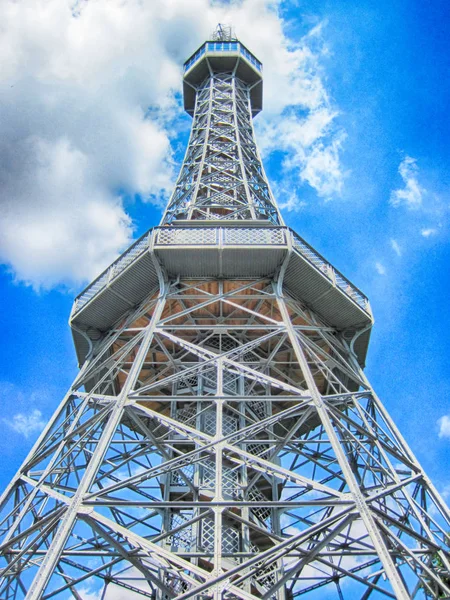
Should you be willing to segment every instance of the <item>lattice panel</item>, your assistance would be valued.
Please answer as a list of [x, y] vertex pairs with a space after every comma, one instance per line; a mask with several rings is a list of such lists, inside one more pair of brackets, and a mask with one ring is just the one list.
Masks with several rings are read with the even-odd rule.
[[[271, 587], [274, 586], [277, 580], [276, 573], [277, 575], [277, 568], [275, 564], [272, 564], [256, 572], [252, 579], [255, 584], [260, 588], [266, 591], [270, 590]], [[276, 594], [268, 596], [268, 598], [275, 598]]]
[[350, 297], [360, 306], [365, 310], [367, 309], [368, 301], [366, 297], [347, 279], [335, 269], [312, 248], [296, 234], [293, 234], [294, 246], [299, 252], [303, 256], [325, 275], [328, 278], [335, 281], [336, 285]]
[[184, 389], [185, 390], [192, 390], [197, 391], [199, 383], [199, 373], [191, 373], [185, 376], [181, 374], [177, 382], [177, 389], [178, 393], [182, 393]]
[[203, 431], [208, 434], [212, 436], [214, 436], [216, 432], [216, 412], [214, 411], [209, 411], [204, 414], [203, 419]]
[[223, 388], [224, 394], [229, 395], [235, 395], [239, 393], [239, 375], [233, 372], [224, 369], [223, 374]]
[[157, 244], [164, 245], [202, 245], [217, 244], [217, 229], [205, 228], [192, 228], [188, 229], [180, 228], [164, 227], [158, 230]]
[[[256, 507], [251, 509], [251, 513], [266, 527], [270, 530], [271, 528], [271, 509], [264, 507]], [[252, 501], [259, 502], [267, 502], [267, 497], [263, 494], [254, 486], [248, 491], [248, 499]]]
[[[169, 537], [169, 544], [173, 551], [182, 552], [188, 552], [193, 548], [192, 525], [188, 525], [181, 529]], [[170, 529], [172, 530], [182, 526], [191, 519], [193, 515], [193, 510], [189, 511], [181, 511], [176, 513], [172, 513], [170, 517]]]
[[103, 274], [98, 279], [94, 281], [84, 293], [79, 296], [77, 303], [77, 310], [80, 310], [82, 306], [83, 306], [93, 297], [97, 294], [97, 292], [105, 286], [108, 280], [109, 276], [109, 270]]
[[224, 436], [226, 436], [231, 434], [237, 431], [238, 427], [238, 422], [237, 417], [232, 416], [230, 415], [225, 414], [223, 415], [222, 424], [222, 432]]
[[180, 373], [174, 385], [176, 395], [186, 395], [190, 394], [201, 395], [215, 394], [217, 387], [217, 370], [215, 366], [208, 368], [201, 368], [197, 371], [190, 371], [186, 374]]
[[233, 338], [226, 335], [215, 335], [209, 337], [207, 341], [205, 342], [205, 346], [218, 350], [222, 352], [226, 352], [233, 349], [237, 347], [237, 341]]
[[[238, 481], [238, 472], [228, 467], [224, 466], [222, 468], [222, 487], [223, 493], [235, 497], [240, 496], [240, 487]], [[202, 469], [202, 487], [213, 490], [215, 489], [216, 479], [216, 471], [214, 465], [203, 464]]]
[[262, 443], [248, 443], [246, 448], [248, 452], [257, 456], [259, 456], [263, 458], [266, 458], [266, 453], [268, 452], [269, 448], [270, 447], [266, 444]]
[[261, 419], [265, 419], [267, 417], [268, 413], [268, 403], [265, 401], [252, 401], [248, 403], [248, 405], [252, 412]]
[[285, 242], [283, 229], [265, 228], [230, 228], [225, 231], [225, 239], [227, 244], [244, 245], [273, 245], [284, 244]]
[[210, 518], [204, 518], [201, 523], [201, 532], [200, 545], [203, 550], [214, 552], [215, 529], [214, 520]]
[[202, 382], [204, 391], [209, 391], [214, 394], [217, 389], [217, 372], [216, 368], [211, 369], [202, 371]]
[[359, 305], [363, 308], [366, 308], [367, 304], [367, 301], [363, 294], [362, 294], [355, 288], [351, 282], [335, 270], [335, 277], [337, 286], [341, 289], [355, 301]]
[[[212, 436], [216, 434], [216, 412], [213, 410], [207, 410], [203, 415], [203, 422], [202, 431]], [[237, 418], [231, 415], [223, 414], [222, 419], [222, 432], [224, 436], [228, 435], [237, 431], [238, 425]]]
[[186, 480], [193, 482], [194, 478], [195, 469], [194, 465], [188, 465], [176, 471], [171, 472], [171, 484], [177, 486], [187, 486]]
[[143, 238], [136, 243], [125, 253], [120, 257], [120, 259], [111, 266], [112, 271], [110, 277], [110, 278], [114, 277], [122, 271], [138, 257], [143, 251], [147, 249], [149, 244], [148, 235], [146, 234]]
[[197, 408], [195, 403], [191, 403], [187, 406], [182, 408], [177, 409], [175, 417], [178, 420], [184, 423], [188, 423], [195, 426], [195, 417], [197, 412]]
[[169, 573], [164, 579], [165, 585], [173, 591], [173, 596], [171, 597], [167, 594], [163, 595], [165, 600], [171, 600], [172, 597], [181, 594], [187, 591], [189, 585], [184, 580]]
[[235, 553], [239, 551], [239, 532], [234, 528], [230, 526], [224, 526], [222, 530], [222, 552], [225, 554], [231, 554]]
[[[231, 554], [239, 552], [240, 540], [240, 535], [238, 530], [229, 525], [223, 524], [222, 529], [222, 553]], [[214, 551], [215, 531], [215, 524], [213, 518], [204, 518], [201, 523], [201, 535], [200, 544], [203, 550], [212, 552]]]
[[294, 236], [294, 245], [296, 249], [321, 271], [326, 274], [328, 270], [328, 263], [308, 245], [302, 240], [298, 236]]

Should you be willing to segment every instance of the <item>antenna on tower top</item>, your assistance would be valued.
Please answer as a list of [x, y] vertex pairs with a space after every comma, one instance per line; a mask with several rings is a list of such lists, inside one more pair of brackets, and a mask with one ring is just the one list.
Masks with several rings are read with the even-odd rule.
[[212, 35], [212, 40], [215, 41], [224, 41], [222, 42], [234, 41], [237, 39], [234, 32], [233, 28], [229, 25], [219, 23], [216, 28]]

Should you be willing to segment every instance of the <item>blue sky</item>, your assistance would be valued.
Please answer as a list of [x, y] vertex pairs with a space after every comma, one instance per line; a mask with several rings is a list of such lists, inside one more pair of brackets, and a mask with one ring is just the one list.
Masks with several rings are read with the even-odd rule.
[[98, 0], [76, 3], [60, 1], [25, 3], [1, 2], [6, 32], [0, 43], [2, 65], [0, 135], [0, 182], [3, 219], [0, 225], [1, 347], [2, 434], [0, 441], [0, 486], [5, 486], [77, 373], [77, 365], [67, 321], [74, 296], [132, 240], [158, 221], [182, 160], [191, 119], [181, 111], [181, 63], [201, 44], [218, 21], [232, 22], [240, 39], [264, 62], [265, 109], [254, 123], [270, 181], [286, 221], [369, 296], [376, 321], [368, 354], [367, 375], [431, 478], [443, 494], [450, 497], [450, 408], [447, 357], [450, 353], [449, 265], [449, 42], [446, 30], [450, 10], [445, 2], [291, 1], [248, 0], [231, 3], [210, 3], [206, 0], [141, 3]]

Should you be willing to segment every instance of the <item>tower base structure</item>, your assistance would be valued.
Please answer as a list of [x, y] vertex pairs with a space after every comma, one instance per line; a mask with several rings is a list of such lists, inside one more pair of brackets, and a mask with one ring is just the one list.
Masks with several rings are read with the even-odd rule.
[[289, 258], [271, 275], [256, 277], [166, 277], [153, 256], [161, 284], [124, 315], [93, 348], [69, 392], [5, 494], [2, 503], [2, 598], [85, 597], [86, 592], [107, 598], [120, 588], [122, 597], [183, 598], [294, 598], [299, 596], [356, 598], [379, 597], [445, 597], [449, 592], [447, 543], [450, 520], [447, 510], [365, 378], [349, 338], [308, 307], [284, 285]]
[[76, 299], [70, 320], [81, 372], [0, 500], [0, 599], [155, 600], [289, 600], [307, 595], [311, 599], [450, 598], [449, 512], [366, 379], [363, 369], [373, 319], [366, 296], [298, 235], [284, 226], [264, 173], [253, 135], [252, 117], [262, 108], [262, 65], [239, 41], [226, 38], [223, 28], [185, 63], [184, 96], [186, 110], [195, 117], [183, 167], [160, 226], [144, 235]]

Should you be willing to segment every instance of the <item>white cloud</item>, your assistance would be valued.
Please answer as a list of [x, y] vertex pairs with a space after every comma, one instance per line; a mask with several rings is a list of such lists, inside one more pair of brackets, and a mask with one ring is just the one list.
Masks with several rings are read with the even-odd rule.
[[375, 268], [379, 275], [384, 275], [386, 274], [386, 270], [385, 266], [381, 263], [380, 262], [376, 262], [375, 264]]
[[398, 171], [404, 183], [404, 187], [396, 190], [392, 191], [390, 198], [391, 204], [396, 207], [403, 205], [410, 209], [418, 209], [422, 204], [424, 195], [426, 190], [419, 185], [418, 176], [418, 168], [416, 159], [406, 156], [399, 165]]
[[5, 177], [6, 200], [4, 204], [4, 217], [0, 223], [1, 256], [3, 261], [14, 266], [16, 277], [37, 286], [50, 287], [57, 282], [70, 280], [80, 282], [87, 277], [92, 278], [102, 270], [131, 239], [131, 223], [120, 202], [99, 185], [92, 181], [91, 162], [88, 156], [72, 146], [66, 138], [49, 142], [40, 138], [26, 139], [21, 145], [22, 153], [30, 168], [21, 175], [21, 182], [16, 181], [17, 173]]
[[439, 438], [450, 438], [450, 416], [448, 415], [444, 415], [444, 416], [440, 418], [437, 422], [439, 426], [439, 432], [438, 434]]
[[33, 434], [41, 431], [47, 423], [43, 420], [41, 410], [35, 409], [28, 413], [17, 413], [9, 419], [3, 419], [1, 420], [12, 429], [26, 438], [28, 438]]
[[450, 497], [450, 484], [446, 484], [440, 491], [441, 496], [447, 501]]
[[0, 190], [2, 217], [0, 228], [0, 261], [7, 265], [17, 279], [45, 289], [62, 283], [73, 285], [97, 275], [131, 241], [133, 229], [122, 198], [138, 193], [146, 200], [159, 204], [167, 199], [175, 175], [170, 140], [180, 127], [180, 100], [182, 63], [208, 36], [218, 22], [236, 23], [236, 34], [264, 62], [265, 84], [265, 120], [258, 119], [260, 134], [267, 130], [266, 154], [279, 147], [286, 155], [286, 165], [295, 165], [297, 178], [315, 188], [324, 198], [340, 192], [343, 178], [339, 155], [343, 135], [334, 124], [337, 113], [326, 92], [320, 65], [322, 56], [327, 52], [321, 25], [295, 43], [286, 37], [275, 0], [244, 0], [238, 3], [217, 3], [212, 0], [173, 1], [105, 0], [90, 2], [67, 0], [37, 0], [23, 3], [3, 1], [0, 48], [3, 64], [0, 98], [2, 117], [0, 124]]
[[421, 230], [421, 234], [422, 236], [427, 238], [428, 237], [434, 236], [437, 232], [437, 230], [433, 228], [427, 228]]
[[401, 256], [402, 254], [402, 250], [400, 246], [396, 240], [395, 239], [391, 239], [390, 241], [393, 251], [398, 255], [396, 256]]
[[80, 597], [84, 600], [102, 600], [102, 596], [103, 590], [97, 591], [93, 591], [86, 587], [81, 587], [83, 588], [79, 588], [78, 593], [79, 591]]
[[299, 212], [307, 206], [306, 202], [299, 200], [298, 196], [294, 193], [287, 191], [280, 197], [282, 197], [282, 201], [278, 203], [279, 208], [283, 211], [285, 210], [291, 212]]
[[166, 129], [159, 119], [146, 118], [147, 105], [157, 104], [169, 111], [174, 102], [172, 92], [179, 83], [179, 69], [176, 61], [169, 58], [168, 40], [157, 29], [163, 14], [156, 16], [154, 3], [144, 9], [137, 0], [123, 3], [116, 0], [79, 3], [74, 14], [71, 1], [50, 0], [25, 3], [5, 2], [2, 13], [3, 34], [0, 43], [0, 53], [5, 60], [0, 95], [2, 118], [0, 126], [0, 175], [3, 219], [0, 225], [0, 260], [10, 266], [16, 278], [38, 287], [50, 287], [62, 282], [79, 282], [91, 278], [108, 265], [132, 239], [132, 228], [121, 199], [121, 192], [139, 193], [156, 202], [170, 190], [172, 171], [170, 143]]
[[[296, 43], [287, 44], [282, 50], [273, 54], [269, 62], [273, 64], [272, 70], [276, 73], [281, 71], [285, 76], [283, 81], [271, 81], [271, 77], [267, 77], [266, 90], [270, 85], [271, 93], [265, 107], [266, 114], [263, 120], [256, 122], [256, 129], [262, 153], [266, 156], [275, 151], [282, 151], [285, 155], [283, 166], [284, 176], [289, 178], [291, 187], [298, 187], [299, 183], [308, 183], [322, 198], [329, 199], [341, 194], [346, 173], [341, 164], [340, 155], [345, 137], [345, 132], [335, 123], [339, 112], [330, 100], [324, 84], [321, 69], [322, 56], [328, 52], [323, 37], [323, 23]], [[277, 63], [282, 65], [281, 69], [277, 67]]]
[[300, 212], [308, 205], [305, 201], [300, 199], [297, 194], [295, 189], [283, 180], [281, 181], [276, 181], [272, 182], [272, 190], [277, 200], [279, 208], [283, 211], [285, 210], [291, 212]]
[[305, 164], [301, 172], [302, 177], [322, 196], [328, 199], [335, 195], [341, 195], [344, 179], [344, 174], [341, 167], [339, 154], [344, 137], [342, 134], [340, 137], [336, 137], [328, 143], [321, 142], [316, 143], [310, 154], [306, 157]]

